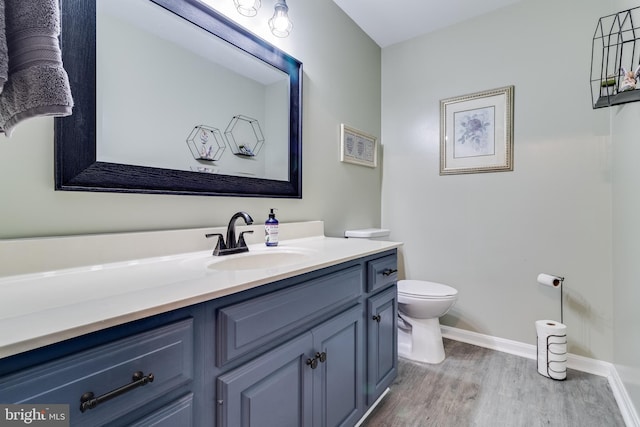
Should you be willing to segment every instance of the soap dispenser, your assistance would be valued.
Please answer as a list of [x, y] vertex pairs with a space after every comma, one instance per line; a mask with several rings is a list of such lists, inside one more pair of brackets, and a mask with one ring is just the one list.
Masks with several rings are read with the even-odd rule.
[[275, 217], [274, 208], [271, 208], [269, 213], [268, 218], [265, 223], [265, 242], [266, 246], [278, 246], [278, 232], [279, 222]]

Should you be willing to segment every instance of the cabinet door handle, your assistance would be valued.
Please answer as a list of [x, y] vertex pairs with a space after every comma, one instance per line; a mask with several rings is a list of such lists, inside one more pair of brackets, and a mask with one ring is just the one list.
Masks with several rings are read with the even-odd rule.
[[314, 358], [308, 358], [306, 362], [306, 365], [310, 366], [312, 370], [317, 368], [318, 360], [315, 356]]
[[87, 392], [82, 395], [80, 399], [81, 404], [80, 409], [82, 413], [89, 409], [93, 409], [100, 404], [132, 390], [136, 388], [147, 384], [154, 381], [154, 375], [150, 373], [145, 377], [142, 371], [136, 371], [132, 376], [132, 382], [109, 392], [100, 396], [95, 397], [93, 392]]
[[325, 352], [319, 353], [321, 352], [316, 352], [315, 356], [312, 358], [308, 358], [305, 364], [311, 367], [311, 369], [316, 369], [318, 365], [318, 362], [323, 363], [326, 361], [326, 354]]
[[381, 315], [379, 314], [372, 316], [372, 320], [375, 320], [378, 324], [381, 320]]
[[391, 269], [387, 268], [382, 271], [382, 274], [385, 276], [389, 276], [397, 272], [399, 270], [395, 269]]

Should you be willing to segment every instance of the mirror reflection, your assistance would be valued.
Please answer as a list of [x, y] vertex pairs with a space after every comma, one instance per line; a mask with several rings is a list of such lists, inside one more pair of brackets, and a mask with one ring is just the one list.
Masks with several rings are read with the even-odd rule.
[[284, 72], [240, 50], [201, 28], [148, 0], [97, 0], [96, 41], [96, 159], [102, 162], [213, 174], [244, 176], [283, 181], [289, 180], [289, 76]]

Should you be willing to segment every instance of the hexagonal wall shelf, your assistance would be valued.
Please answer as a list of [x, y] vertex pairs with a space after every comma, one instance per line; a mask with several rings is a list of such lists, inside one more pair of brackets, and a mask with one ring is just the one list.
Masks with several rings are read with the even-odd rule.
[[198, 125], [192, 130], [187, 139], [187, 143], [194, 158], [199, 161], [211, 162], [219, 160], [222, 156], [226, 148], [222, 135], [219, 129], [203, 125]]
[[260, 127], [258, 120], [242, 115], [237, 115], [232, 118], [224, 133], [232, 153], [241, 157], [254, 157], [259, 153], [264, 143], [264, 136]]

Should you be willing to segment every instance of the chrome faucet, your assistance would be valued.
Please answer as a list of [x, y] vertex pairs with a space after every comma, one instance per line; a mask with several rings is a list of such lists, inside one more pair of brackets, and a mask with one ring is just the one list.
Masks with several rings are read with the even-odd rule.
[[253, 233], [253, 230], [245, 231], [241, 232], [237, 242], [236, 239], [235, 223], [238, 218], [242, 218], [247, 225], [251, 225], [254, 221], [248, 213], [241, 211], [234, 214], [231, 218], [227, 227], [226, 244], [221, 233], [206, 234], [205, 237], [210, 238], [215, 236], [219, 237], [215, 248], [212, 255], [217, 256], [233, 254], [245, 252], [249, 251], [244, 238], [244, 234], [249, 233]]

